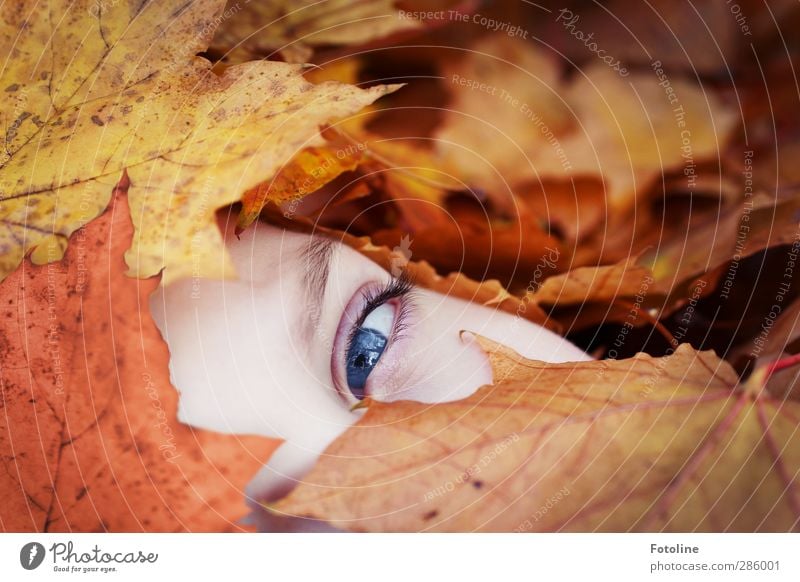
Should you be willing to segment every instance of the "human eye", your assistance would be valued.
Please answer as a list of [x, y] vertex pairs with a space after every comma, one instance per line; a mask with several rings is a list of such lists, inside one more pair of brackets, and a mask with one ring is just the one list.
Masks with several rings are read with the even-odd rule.
[[369, 395], [369, 386], [375, 378], [373, 373], [389, 352], [398, 350], [398, 343], [408, 328], [413, 304], [413, 283], [405, 274], [384, 283], [376, 282], [367, 283], [357, 291], [346, 307], [342, 315], [334, 344], [331, 367], [335, 386], [346, 402], [353, 404]]

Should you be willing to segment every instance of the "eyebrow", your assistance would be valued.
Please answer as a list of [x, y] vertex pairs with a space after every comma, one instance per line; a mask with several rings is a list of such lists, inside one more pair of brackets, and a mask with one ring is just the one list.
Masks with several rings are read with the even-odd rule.
[[304, 324], [303, 338], [307, 346], [311, 347], [311, 342], [319, 328], [333, 254], [337, 247], [336, 241], [320, 236], [313, 236], [308, 243], [304, 245], [300, 253], [300, 262], [304, 268], [303, 283], [308, 316]]

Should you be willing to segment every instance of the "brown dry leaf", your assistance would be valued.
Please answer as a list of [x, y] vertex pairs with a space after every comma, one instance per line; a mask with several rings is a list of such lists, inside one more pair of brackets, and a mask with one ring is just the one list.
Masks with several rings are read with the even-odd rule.
[[514, 189], [519, 204], [526, 206], [546, 223], [560, 231], [567, 240], [573, 244], [577, 244], [599, 228], [607, 218], [607, 211], [604, 188], [601, 181], [597, 179], [578, 179], [567, 181], [537, 181], [519, 185]]
[[[490, 221], [485, 213], [465, 210], [445, 212], [439, 224], [418, 230], [399, 228], [375, 231], [370, 237], [375, 244], [394, 248], [406, 237], [412, 242], [414, 258], [429, 261], [441, 273], [462, 273], [476, 280], [493, 279], [500, 280], [514, 290], [536, 285], [550, 276], [562, 270], [566, 262], [566, 256], [559, 241], [543, 231], [537, 222], [526, 217], [516, 221]], [[412, 211], [422, 205], [406, 203], [405, 208]]]
[[534, 291], [526, 294], [525, 300], [542, 305], [561, 305], [580, 304], [588, 302], [612, 302], [619, 297], [632, 297], [638, 294], [645, 295], [652, 280], [652, 274], [648, 268], [638, 265], [638, 256], [634, 256], [616, 264], [597, 267], [581, 267], [573, 269], [566, 273], [549, 277]]
[[[786, 139], [782, 141], [779, 148], [772, 148], [765, 151], [759, 151], [759, 163], [753, 166], [753, 181], [757, 188], [781, 198], [797, 196], [797, 188], [800, 183], [800, 168], [796, 162], [800, 157], [800, 135], [794, 134], [789, 134]], [[794, 100], [791, 104], [794, 113], [798, 97], [797, 93], [792, 93]], [[770, 118], [769, 123], [774, 123], [774, 119]]]
[[800, 435], [796, 429], [800, 414], [800, 403], [776, 401], [763, 392], [740, 389], [735, 372], [711, 352], [696, 352], [686, 344], [670, 356], [658, 359], [642, 354], [628, 360], [551, 364], [527, 360], [508, 350], [481, 340], [490, 353], [496, 381], [465, 400], [438, 405], [370, 402], [365, 417], [331, 445], [303, 483], [273, 507], [274, 511], [323, 519], [339, 527], [359, 531], [793, 531], [800, 529]]
[[248, 2], [242, 9], [239, 2], [230, 1], [223, 15], [224, 18], [211, 47], [217, 52], [224, 53], [228, 62], [239, 62], [266, 57], [279, 53], [287, 62], [298, 63], [309, 62], [316, 47], [360, 45], [398, 32], [418, 29], [422, 27], [421, 21], [406, 17], [396, 8], [397, 0], [280, 0]]
[[[775, 303], [770, 307], [770, 312], [777, 314], [774, 320], [768, 317], [761, 318], [759, 328], [753, 337], [747, 342], [734, 348], [728, 358], [731, 361], [747, 359], [751, 368], [756, 370], [763, 369], [773, 362], [800, 352], [798, 341], [800, 337], [800, 301], [796, 300], [788, 305], [783, 305], [782, 301], [775, 299]], [[766, 387], [777, 399], [790, 398], [800, 401], [800, 370], [795, 366], [790, 366], [785, 369], [779, 370], [767, 378]], [[796, 257], [799, 249], [796, 247], [794, 253]]]
[[0, 285], [0, 374], [3, 408], [0, 426], [0, 496], [3, 500], [1, 528], [6, 531], [148, 531], [232, 531], [244, 529], [237, 523], [247, 512], [244, 487], [280, 442], [259, 437], [224, 435], [188, 427], [177, 420], [177, 393], [169, 382], [168, 351], [146, 308], [148, 296], [158, 283], [157, 279], [142, 281], [126, 277], [122, 252], [129, 246], [133, 230], [124, 195], [115, 195], [104, 214], [73, 235], [63, 260], [39, 267], [27, 260]]
[[[738, 39], [749, 40], [741, 36], [730, 4], [707, 0], [693, 2], [691, 8], [668, 0], [651, 0], [646, 3], [634, 3], [621, 0], [611, 0], [601, 5], [570, 1], [561, 4], [546, 18], [537, 23], [547, 43], [553, 45], [571, 61], [587, 64], [602, 57], [615, 66], [634, 68], [638, 65], [649, 67], [656, 59], [672, 72], [685, 72], [692, 75], [711, 75], [724, 73], [735, 59]], [[596, 53], [591, 51], [592, 46], [599, 49]]]
[[[743, 355], [757, 358], [753, 366], [770, 366], [769, 362], [790, 354], [795, 354], [799, 352], [798, 339], [800, 335], [800, 301], [795, 300], [788, 308], [783, 309], [774, 324], [769, 324], [766, 320], [758, 335], [750, 341], [749, 349], [740, 349], [739, 353]], [[775, 372], [767, 378], [766, 389], [778, 399], [784, 399], [788, 398], [800, 402], [800, 370], [794, 365]]]
[[[356, 151], [351, 155], [358, 158], [358, 182], [351, 181], [345, 186], [346, 190], [358, 187], [379, 195], [382, 202], [389, 198], [391, 205], [384, 205], [382, 209], [392, 218], [392, 227], [398, 224], [407, 231], [413, 232], [441, 225], [449, 219], [444, 204], [445, 198], [452, 193], [461, 191], [465, 185], [435, 167], [428, 151], [399, 140], [386, 140], [363, 129], [363, 115], [350, 120], [341, 135], [341, 150], [346, 153]], [[360, 197], [358, 193], [350, 195], [339, 192], [330, 192], [329, 206], [321, 210], [320, 220], [325, 223], [336, 220], [329, 208]], [[349, 215], [348, 222], [353, 219]]]
[[[460, 61], [445, 64], [443, 81], [452, 97], [446, 117], [435, 135], [443, 166], [471, 184], [483, 188], [503, 207], [511, 206], [510, 194], [512, 185], [538, 176], [543, 162], [547, 157], [557, 153], [549, 136], [564, 136], [575, 130], [575, 120], [559, 92], [561, 81], [557, 64], [542, 51], [534, 50], [527, 42], [511, 40], [503, 34], [480, 39]], [[538, 117], [530, 120], [525, 114]]]
[[729, 287], [734, 283], [739, 262], [743, 259], [766, 248], [793, 243], [798, 237], [798, 221], [800, 217], [800, 198], [795, 197], [777, 201], [760, 192], [748, 197], [735, 207], [708, 217], [704, 223], [693, 226], [684, 237], [674, 237], [643, 256], [642, 263], [650, 266], [658, 289], [667, 291], [677, 287], [681, 283], [699, 276], [732, 261], [732, 266], [726, 271], [723, 284]]
[[[523, 289], [538, 268], [538, 279], [556, 272], [564, 259], [560, 242], [543, 230], [541, 221], [521, 205], [513, 208], [509, 218], [499, 220], [495, 209], [488, 206], [485, 194], [479, 191], [470, 191], [467, 184], [437, 168], [433, 155], [424, 147], [425, 139], [415, 143], [402, 140], [381, 140], [376, 138], [367, 141], [371, 160], [364, 168], [379, 185], [381, 191], [397, 211], [391, 222], [374, 228], [370, 236], [375, 244], [395, 247], [405, 236], [413, 240], [415, 258], [430, 261], [440, 273], [461, 272], [476, 280], [491, 278], [502, 279], [507, 284], [518, 283]], [[551, 257], [543, 263], [543, 256]]]
[[795, 343], [800, 336], [800, 301], [796, 301], [781, 311], [775, 322], [765, 321], [762, 329], [762, 333], [754, 338], [752, 348], [753, 355], [756, 355], [761, 363], [779, 358], [790, 350], [790, 346]]
[[339, 237], [342, 242], [353, 248], [391, 272], [406, 268], [416, 284], [444, 295], [459, 298], [479, 304], [498, 308], [554, 330], [558, 330], [558, 324], [549, 318], [538, 306], [527, 303], [510, 293], [496, 280], [476, 281], [459, 272], [451, 273], [443, 277], [426, 261], [411, 261], [409, 250], [399, 246], [392, 248], [374, 245], [369, 237], [355, 237], [346, 233], [329, 231], [329, 235]]
[[436, 135], [443, 162], [465, 180], [501, 197], [511, 185], [532, 180], [601, 177], [612, 211], [632, 207], [635, 195], [647, 189], [663, 171], [680, 167], [690, 181], [699, 162], [715, 158], [720, 147], [725, 144], [737, 119], [730, 108], [714, 95], [681, 78], [661, 78], [658, 70], [621, 76], [608, 66], [594, 63], [578, 73], [574, 81], [564, 84], [556, 63], [528, 42], [499, 35], [484, 37], [460, 63], [446, 71], [446, 80], [453, 98], [448, 118]]
[[239, 234], [257, 219], [265, 205], [269, 202], [280, 205], [286, 202], [297, 201], [321, 188], [346, 171], [354, 170], [363, 160], [367, 148], [361, 143], [351, 143], [340, 137], [321, 146], [303, 149], [296, 155], [271, 179], [260, 184], [244, 193], [241, 200], [242, 208], [237, 220], [236, 230]]
[[449, 217], [444, 207], [445, 198], [452, 193], [465, 190], [468, 186], [456, 176], [443, 172], [438, 166], [434, 157], [426, 147], [425, 140], [410, 142], [398, 139], [383, 139], [364, 130], [352, 128], [358, 136], [360, 142], [366, 144], [369, 150], [370, 163], [365, 167], [373, 181], [380, 181], [381, 190], [393, 201], [399, 212], [403, 228], [415, 232], [440, 226], [447, 222]]
[[146, 277], [164, 270], [165, 283], [183, 276], [221, 277], [233, 272], [214, 219], [214, 210], [239, 200], [240, 193], [265, 180], [302, 148], [324, 144], [318, 132], [320, 125], [354, 113], [391, 89], [381, 86], [366, 90], [334, 83], [311, 85], [302, 78], [300, 67], [270, 62], [254, 62], [228, 68], [221, 77], [214, 74], [208, 61], [194, 55], [204, 50], [224, 7], [223, 0], [198, 0], [177, 10], [168, 3], [127, 1], [96, 3], [91, 1], [42, 3], [30, 0], [2, 5], [1, 52], [12, 56], [0, 75], [0, 86], [17, 97], [15, 110], [6, 113], [6, 156], [0, 169], [0, 223], [0, 278], [8, 275], [31, 249], [36, 264], [59, 259], [70, 234], [102, 212], [124, 168], [132, 181], [129, 194], [136, 234], [126, 257], [132, 275]]

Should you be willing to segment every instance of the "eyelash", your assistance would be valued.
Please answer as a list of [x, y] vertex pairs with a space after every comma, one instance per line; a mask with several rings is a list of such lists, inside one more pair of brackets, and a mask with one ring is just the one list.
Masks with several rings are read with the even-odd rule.
[[413, 280], [404, 270], [398, 277], [394, 277], [377, 289], [373, 288], [364, 290], [362, 295], [364, 304], [359, 316], [349, 332], [346, 345], [348, 350], [352, 344], [356, 333], [371, 312], [385, 303], [393, 299], [399, 299], [397, 310], [391, 335], [389, 339], [389, 346], [403, 337], [403, 332], [407, 329], [409, 318], [414, 307], [413, 294], [415, 287]]

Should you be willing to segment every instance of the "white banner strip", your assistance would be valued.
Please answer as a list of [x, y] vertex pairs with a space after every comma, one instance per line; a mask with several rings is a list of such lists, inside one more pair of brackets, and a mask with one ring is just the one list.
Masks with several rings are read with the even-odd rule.
[[18, 581], [33, 580], [191, 580], [185, 577], [195, 575], [204, 580], [287, 580], [417, 582], [428, 580], [488, 581], [523, 580], [576, 580], [653, 581], [687, 580], [800, 581], [800, 536], [794, 534], [286, 534], [0, 534], [0, 580]]

